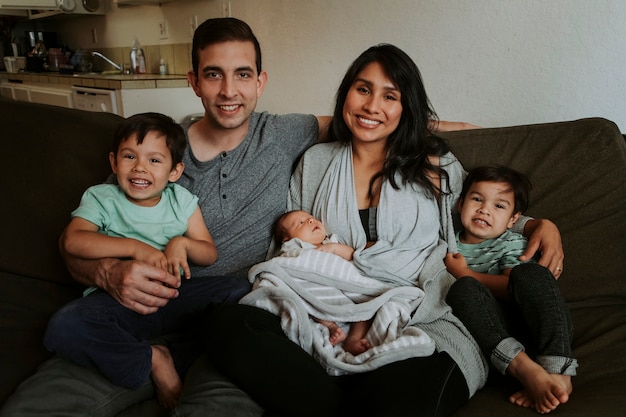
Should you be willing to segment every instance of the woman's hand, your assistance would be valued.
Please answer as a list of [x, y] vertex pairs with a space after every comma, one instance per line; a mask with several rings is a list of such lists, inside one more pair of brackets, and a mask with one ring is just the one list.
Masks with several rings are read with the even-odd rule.
[[551, 221], [544, 219], [531, 219], [526, 224], [524, 230], [524, 235], [529, 239], [527, 247], [525, 251], [520, 257], [520, 261], [527, 261], [533, 258], [537, 251], [541, 251], [541, 256], [538, 262], [541, 265], [549, 269], [556, 279], [559, 278], [563, 270], [564, 255], [560, 233], [556, 225]]

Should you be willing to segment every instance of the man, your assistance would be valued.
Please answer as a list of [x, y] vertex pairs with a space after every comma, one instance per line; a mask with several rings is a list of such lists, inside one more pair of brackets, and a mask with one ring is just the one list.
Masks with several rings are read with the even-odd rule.
[[[205, 116], [187, 129], [189, 145], [184, 158], [185, 172], [179, 183], [198, 196], [203, 216], [218, 248], [219, 258], [213, 266], [192, 268], [192, 281], [227, 275], [233, 276], [233, 294], [239, 294], [247, 268], [263, 260], [271, 239], [271, 225], [286, 208], [287, 192], [291, 170], [300, 154], [325, 135], [330, 118], [310, 115], [273, 115], [253, 112], [267, 82], [267, 75], [262, 69], [259, 43], [247, 24], [234, 18], [208, 19], [196, 29], [192, 47], [192, 70], [188, 75], [189, 82], [205, 107]], [[114, 386], [95, 371], [72, 364], [59, 358], [53, 358], [42, 366], [36, 374], [27, 380], [7, 402], [0, 415], [22, 417], [48, 415], [79, 416], [113, 416], [122, 410], [154, 396], [151, 383], [135, 391]], [[84, 284], [101, 288], [127, 308], [139, 314], [154, 314], [178, 296], [177, 280], [167, 272], [138, 261], [113, 259], [87, 261], [64, 256], [74, 278]], [[179, 404], [172, 413], [177, 416], [213, 415], [220, 416], [262, 416], [263, 410], [241, 390], [215, 370], [202, 355], [188, 370]], [[559, 233], [551, 223], [537, 223], [539, 236], [548, 235], [551, 240], [538, 239], [552, 254], [551, 258], [562, 258]], [[465, 126], [441, 122], [438, 128], [453, 129]], [[215, 335], [215, 343], [219, 343], [219, 335]]]

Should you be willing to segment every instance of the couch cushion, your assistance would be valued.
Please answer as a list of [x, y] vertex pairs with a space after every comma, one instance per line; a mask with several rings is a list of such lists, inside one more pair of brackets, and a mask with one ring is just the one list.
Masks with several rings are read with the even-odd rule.
[[[552, 219], [561, 230], [565, 255], [564, 271], [558, 284], [570, 307], [575, 328], [573, 354], [579, 361], [578, 375], [573, 379], [574, 391], [568, 403], [559, 407], [555, 413], [575, 417], [621, 415], [626, 408], [626, 358], [623, 354], [626, 349], [626, 249], [626, 142], [614, 123], [603, 119], [596, 118], [565, 122], [449, 133], [444, 135], [466, 169], [490, 163], [506, 164], [528, 175], [533, 184], [528, 215]], [[534, 411], [509, 404], [506, 397], [520, 388], [512, 378], [492, 377], [487, 386], [456, 413], [455, 417], [524, 416], [537, 415]]]
[[445, 133], [454, 152], [467, 170], [477, 166], [492, 163], [505, 164], [528, 175], [533, 185], [527, 215], [553, 220], [561, 230], [565, 254], [564, 271], [559, 283], [567, 302], [600, 304], [626, 300], [626, 258], [624, 254], [626, 239], [626, 144], [616, 125], [605, 119], [594, 118], [565, 122]]
[[0, 367], [2, 374], [0, 381], [0, 405], [21, 381], [33, 374], [39, 364], [51, 355], [43, 347], [42, 340], [47, 323], [52, 314], [62, 306], [73, 299], [80, 297], [82, 291], [77, 287], [72, 287], [48, 281], [37, 279], [33, 279], [0, 271]]
[[11, 157], [4, 158], [0, 166], [0, 186], [2, 190], [4, 203], [0, 206], [0, 217], [5, 221], [0, 233], [0, 239], [6, 243], [0, 253], [0, 270], [47, 280], [71, 282], [59, 253], [57, 244], [60, 233], [69, 220], [70, 213], [78, 204], [83, 191], [89, 186], [104, 181], [109, 172], [108, 153], [114, 130], [123, 118], [109, 113], [97, 113], [14, 101], [0, 100], [0, 111], [3, 129], [3, 152]]

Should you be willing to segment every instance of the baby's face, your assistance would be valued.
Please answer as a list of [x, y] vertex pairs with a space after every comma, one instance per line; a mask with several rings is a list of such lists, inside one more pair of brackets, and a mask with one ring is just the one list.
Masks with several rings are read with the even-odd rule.
[[464, 231], [461, 239], [463, 243], [479, 243], [487, 239], [498, 237], [514, 224], [521, 213], [514, 213], [515, 199], [514, 193], [509, 184], [501, 182], [481, 181], [471, 185], [463, 201], [458, 204], [461, 215], [461, 221], [464, 227]]
[[320, 221], [305, 211], [295, 211], [288, 214], [283, 218], [282, 223], [283, 226], [287, 232], [287, 239], [298, 238], [303, 241], [315, 244], [321, 244], [326, 237], [326, 231], [324, 226], [321, 221]]

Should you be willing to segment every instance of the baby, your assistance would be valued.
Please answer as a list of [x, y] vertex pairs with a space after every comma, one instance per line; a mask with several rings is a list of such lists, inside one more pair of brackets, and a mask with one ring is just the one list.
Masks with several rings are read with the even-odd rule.
[[[354, 249], [347, 245], [339, 243], [332, 236], [328, 238], [324, 224], [305, 211], [295, 210], [283, 214], [275, 224], [274, 233], [276, 241], [281, 244], [295, 238], [308, 243], [315, 245], [317, 250], [337, 255], [348, 261], [353, 260]], [[347, 335], [337, 323], [312, 317], [317, 322], [327, 327], [329, 331], [329, 341], [334, 346], [343, 343], [342, 348], [355, 356], [366, 351], [371, 348], [370, 343], [364, 338], [371, 325], [371, 321], [361, 321], [351, 323], [349, 332]]]

